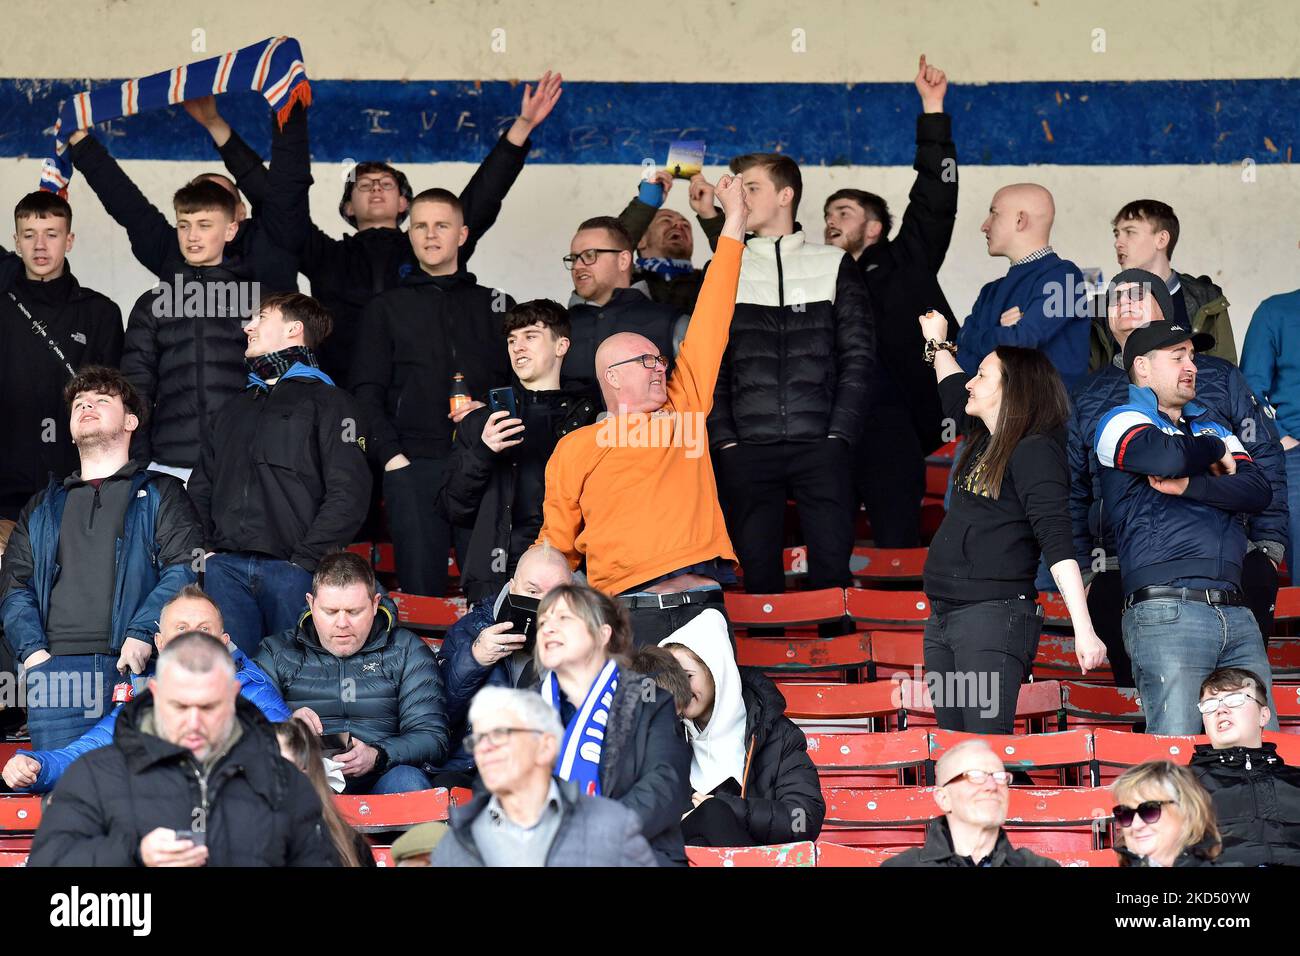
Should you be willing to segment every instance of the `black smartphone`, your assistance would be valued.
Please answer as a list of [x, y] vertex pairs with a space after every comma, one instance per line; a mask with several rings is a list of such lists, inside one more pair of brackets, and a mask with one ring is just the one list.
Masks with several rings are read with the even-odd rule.
[[322, 734], [319, 738], [321, 752], [324, 757], [333, 757], [340, 753], [351, 750], [351, 740], [350, 733], [342, 732], [340, 733]]
[[176, 840], [190, 840], [195, 846], [206, 845], [206, 835], [205, 831], [199, 830], [178, 830], [174, 832]]
[[516, 396], [511, 387], [503, 387], [489, 390], [489, 404], [490, 414], [499, 411], [508, 411], [508, 418], [518, 418]]
[[739, 782], [733, 777], [729, 777], [721, 783], [710, 792], [711, 795], [724, 795], [741, 796], [742, 792], [742, 788]]
[[510, 633], [525, 635], [525, 642], [521, 650], [530, 654], [534, 648], [536, 637], [536, 617], [540, 600], [508, 593], [497, 614], [496, 623], [511, 623]]

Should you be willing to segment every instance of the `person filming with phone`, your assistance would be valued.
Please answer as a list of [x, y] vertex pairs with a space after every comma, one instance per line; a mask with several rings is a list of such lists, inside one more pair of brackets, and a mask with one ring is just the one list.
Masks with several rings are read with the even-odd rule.
[[[437, 654], [446, 690], [447, 719], [452, 743], [462, 741], [468, 732], [468, 712], [474, 695], [485, 686], [535, 690], [539, 679], [533, 659], [536, 630], [536, 610], [541, 599], [556, 586], [572, 584], [575, 579], [562, 552], [539, 544], [523, 552], [510, 578], [498, 591], [482, 599], [449, 629]], [[471, 786], [476, 770], [472, 752], [461, 745], [441, 767], [436, 767], [432, 782], [439, 787]]]
[[487, 394], [488, 406], [474, 409], [459, 423], [437, 501], [438, 509], [456, 528], [471, 529], [467, 554], [460, 555], [461, 586], [470, 604], [497, 597], [541, 527], [547, 462], [561, 437], [593, 421], [600, 406], [580, 389], [561, 388], [561, 372], [570, 343], [571, 327], [567, 311], [556, 301], [539, 299], [518, 304], [507, 312], [503, 325], [509, 364], [520, 385], [493, 389]]

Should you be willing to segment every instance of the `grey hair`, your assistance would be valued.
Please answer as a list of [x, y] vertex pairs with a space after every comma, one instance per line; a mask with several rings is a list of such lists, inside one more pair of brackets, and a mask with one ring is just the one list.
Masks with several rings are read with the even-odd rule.
[[158, 681], [164, 680], [165, 672], [174, 666], [195, 674], [207, 674], [215, 668], [221, 670], [231, 679], [235, 678], [236, 670], [233, 658], [227, 646], [212, 636], [200, 631], [189, 631], [175, 637], [159, 655], [155, 676]]
[[537, 692], [492, 686], [481, 689], [473, 698], [469, 710], [468, 718], [471, 725], [486, 715], [500, 711], [509, 711], [525, 727], [554, 737], [559, 744], [563, 739], [564, 731], [556, 711]]
[[960, 755], [972, 750], [981, 750], [998, 756], [991, 746], [983, 738], [972, 738], [961, 741], [947, 750], [940, 756], [935, 768], [935, 783], [941, 786], [947, 781], [943, 778], [953, 776], [950, 769]]

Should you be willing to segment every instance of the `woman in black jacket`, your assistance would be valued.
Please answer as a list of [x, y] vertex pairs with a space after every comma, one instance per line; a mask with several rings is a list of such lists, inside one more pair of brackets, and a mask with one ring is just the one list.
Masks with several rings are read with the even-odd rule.
[[924, 589], [932, 605], [925, 629], [924, 650], [927, 677], [939, 726], [948, 730], [1001, 734], [1013, 731], [1019, 686], [1029, 674], [1037, 651], [1042, 619], [1034, 583], [1040, 560], [1044, 558], [1071, 614], [1078, 661], [1084, 673], [1104, 661], [1104, 648], [1089, 618], [1080, 570], [1075, 559], [1068, 508], [1069, 477], [1062, 430], [1070, 407], [1063, 383], [1047, 357], [1039, 351], [1002, 345], [983, 359], [974, 378], [967, 381], [955, 358], [956, 346], [943, 340], [948, 319], [933, 310], [920, 318], [927, 359], [934, 364], [944, 411], [965, 437], [964, 449], [955, 465], [951, 507], [931, 544], [924, 571]]
[[1116, 849], [1120, 866], [1153, 867], [1185, 867], [1218, 866], [1222, 847], [1211, 797], [1188, 768], [1166, 761], [1151, 761], [1129, 768], [1115, 780], [1112, 789], [1116, 803], [1113, 812], [1116, 824]]
[[629, 669], [626, 656], [632, 648], [631, 629], [626, 610], [612, 598], [584, 586], [566, 585], [550, 590], [538, 608], [535, 660], [542, 675], [541, 695], [556, 708], [565, 730], [555, 772], [560, 778], [578, 783], [583, 793], [611, 798], [637, 813], [642, 822], [642, 832], [662, 866], [686, 865], [680, 820], [690, 805], [690, 752], [681, 735], [671, 695], [656, 692], [653, 680]]
[[691, 696], [681, 712], [692, 751], [691, 780], [694, 807], [681, 824], [688, 846], [757, 846], [816, 839], [826, 812], [816, 769], [807, 754], [805, 734], [784, 716], [785, 699], [771, 681], [756, 668], [737, 668], [725, 619], [717, 610], [708, 609], [660, 643], [672, 653], [690, 681]]

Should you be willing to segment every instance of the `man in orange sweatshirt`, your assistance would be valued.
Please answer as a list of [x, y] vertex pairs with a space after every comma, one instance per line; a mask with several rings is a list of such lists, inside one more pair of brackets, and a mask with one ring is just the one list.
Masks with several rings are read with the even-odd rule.
[[726, 220], [671, 376], [666, 375], [665, 361], [648, 338], [624, 332], [607, 338], [597, 349], [596, 370], [609, 415], [605, 420], [572, 432], [559, 441], [547, 465], [543, 526], [538, 537], [563, 553], [575, 570], [585, 557], [588, 581], [593, 588], [617, 595], [630, 611], [637, 645], [654, 645], [710, 606], [726, 614], [720, 584], [733, 581], [735, 556], [719, 506], [705, 428], [733, 314], [747, 215], [740, 177], [723, 176], [715, 193]]

